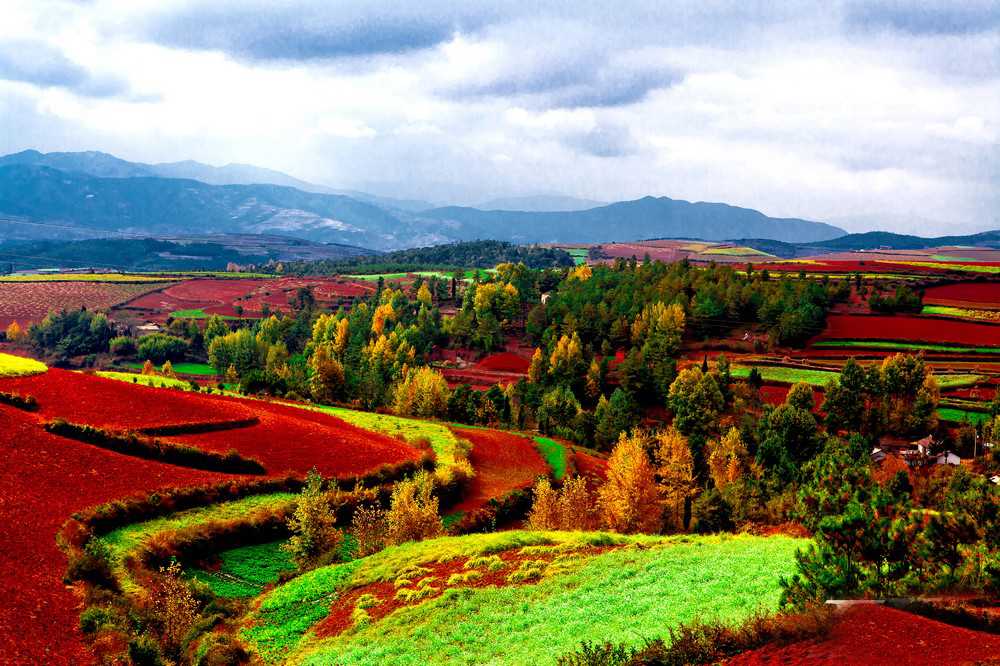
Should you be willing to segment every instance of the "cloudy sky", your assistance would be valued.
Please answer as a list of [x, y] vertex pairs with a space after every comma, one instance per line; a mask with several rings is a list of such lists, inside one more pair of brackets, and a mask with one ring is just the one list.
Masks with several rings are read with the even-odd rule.
[[4, 0], [0, 5], [0, 152], [100, 150], [145, 163], [193, 159], [214, 164], [253, 163], [334, 187], [358, 187], [392, 195], [467, 202], [515, 194], [557, 193], [608, 201], [652, 195], [733, 203], [776, 215], [840, 221], [846, 228], [868, 224], [915, 233], [1000, 229], [1000, 0], [843, 2], [672, 1], [448, 2], [261, 0], [194, 2], [171, 0]]

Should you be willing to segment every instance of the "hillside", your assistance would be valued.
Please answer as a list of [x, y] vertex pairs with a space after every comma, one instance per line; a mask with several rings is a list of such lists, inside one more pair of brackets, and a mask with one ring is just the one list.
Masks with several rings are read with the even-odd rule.
[[768, 217], [758, 211], [718, 203], [690, 202], [662, 197], [646, 197], [635, 201], [620, 202], [583, 211], [534, 212], [518, 211], [483, 211], [475, 208], [445, 207], [423, 212], [420, 216], [438, 220], [445, 223], [461, 225], [464, 233], [486, 237], [502, 228], [510, 240], [517, 242], [601, 242], [656, 237], [695, 237], [707, 240], [723, 240], [743, 235], [792, 242], [808, 242], [823, 241], [844, 235], [844, 231], [831, 225], [792, 218], [785, 219]]

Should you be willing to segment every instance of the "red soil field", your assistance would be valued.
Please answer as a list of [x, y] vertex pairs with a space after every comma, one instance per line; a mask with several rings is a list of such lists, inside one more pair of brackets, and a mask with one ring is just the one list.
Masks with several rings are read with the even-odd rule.
[[180, 391], [152, 388], [91, 375], [52, 368], [42, 374], [25, 377], [0, 379], [0, 390], [33, 395], [39, 402], [38, 416], [45, 420], [60, 418], [73, 422], [118, 429], [136, 429], [177, 424], [218, 422], [253, 418], [255, 403], [243, 404]]
[[498, 352], [490, 355], [484, 358], [475, 366], [477, 369], [484, 370], [517, 373], [527, 373], [531, 360], [510, 352]]
[[72, 513], [103, 502], [166, 487], [202, 485], [236, 477], [187, 469], [125, 456], [45, 433], [31, 415], [0, 405], [0, 489], [0, 523], [5, 531], [0, 556], [4, 585], [0, 600], [0, 664], [85, 664], [93, 662], [77, 628], [79, 608], [73, 593], [61, 583], [67, 562], [55, 542], [56, 531]]
[[783, 647], [771, 646], [737, 656], [727, 662], [730, 666], [799, 665], [831, 665], [864, 664], [868, 666], [941, 666], [947, 664], [995, 663], [1000, 653], [1000, 636], [953, 626], [876, 604], [864, 604], [848, 609], [836, 622], [829, 636], [824, 640], [802, 642]]
[[[860, 272], [864, 273], [894, 273], [945, 274], [949, 271], [944, 269], [880, 260], [826, 260], [820, 259], [811, 263], [779, 262], [753, 264], [756, 271], [764, 270], [797, 273], [801, 271], [808, 273], [827, 273], [836, 274]], [[913, 260], [933, 262], [930, 258], [917, 258]]]
[[4, 329], [15, 320], [24, 327], [43, 318], [52, 310], [87, 308], [91, 310], [103, 310], [164, 286], [164, 283], [124, 283], [75, 281], [75, 282], [40, 281], [36, 282], [0, 282], [0, 328]]
[[924, 303], [976, 309], [1000, 309], [1000, 282], [962, 282], [930, 287], [925, 290]]
[[827, 327], [818, 339], [892, 340], [945, 344], [949, 343], [982, 346], [1000, 346], [1000, 326], [968, 321], [910, 316], [856, 316], [832, 315], [827, 318]]
[[244, 317], [260, 317], [265, 302], [274, 311], [290, 311], [289, 303], [299, 288], [310, 287], [319, 305], [330, 307], [337, 305], [344, 299], [363, 296], [372, 293], [376, 287], [371, 284], [327, 277], [309, 278], [289, 278], [192, 279], [174, 285], [155, 293], [144, 296], [129, 303], [125, 311], [144, 314], [145, 318], [163, 320], [173, 311], [199, 309], [209, 314], [236, 316], [236, 305], [242, 306]]
[[171, 436], [164, 439], [191, 445], [204, 450], [225, 451], [234, 448], [242, 454], [259, 460], [270, 475], [292, 472], [305, 473], [314, 465], [322, 475], [343, 477], [365, 473], [385, 464], [393, 464], [420, 458], [420, 451], [393, 437], [359, 428], [328, 414], [262, 401], [244, 401], [234, 398], [218, 398], [216, 402], [249, 408], [260, 422], [253, 426], [205, 433]]
[[489, 499], [501, 497], [511, 491], [532, 486], [537, 478], [549, 474], [549, 468], [529, 438], [496, 430], [452, 428], [457, 435], [470, 441], [474, 445], [468, 457], [476, 474], [462, 502], [453, 507], [452, 511], [470, 512], [481, 508]]
[[[787, 385], [763, 385], [760, 390], [761, 397], [764, 403], [774, 405], [778, 405], [784, 403], [791, 386]], [[813, 390], [813, 397], [814, 403], [816, 410], [822, 404], [825, 398], [824, 392], [817, 390]]]
[[225, 451], [235, 449], [243, 455], [258, 459], [269, 473], [305, 472], [315, 465], [323, 475], [343, 477], [366, 472], [381, 465], [419, 459], [421, 453], [399, 440], [353, 426], [331, 415], [274, 403], [153, 388], [59, 369], [52, 369], [40, 375], [0, 380], [0, 390], [33, 395], [39, 402], [38, 419], [62, 418], [71, 422], [118, 429], [139, 429], [159, 426], [226, 422], [258, 418], [259, 424], [205, 433], [165, 436], [165, 440], [187, 443], [206, 450]]

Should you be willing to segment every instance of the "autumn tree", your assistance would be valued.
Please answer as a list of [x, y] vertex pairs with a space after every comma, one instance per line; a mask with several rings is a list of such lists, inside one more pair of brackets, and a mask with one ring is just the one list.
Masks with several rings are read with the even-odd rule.
[[709, 472], [716, 488], [722, 491], [728, 486], [746, 476], [749, 471], [749, 455], [739, 430], [732, 427], [720, 440], [710, 440], [707, 445], [707, 459]]
[[343, 540], [343, 532], [336, 527], [336, 518], [330, 496], [323, 488], [324, 482], [322, 477], [314, 467], [307, 475], [306, 483], [301, 492], [294, 512], [288, 521], [288, 528], [292, 535], [288, 542], [281, 547], [289, 553], [300, 569], [306, 569], [318, 563], [330, 553], [338, 550]]
[[654, 469], [645, 450], [645, 437], [641, 431], [635, 430], [630, 435], [623, 432], [608, 461], [607, 479], [599, 491], [599, 501], [605, 525], [611, 530], [624, 533], [655, 533], [661, 528], [662, 508], [660, 491], [656, 482]]
[[531, 383], [538, 385], [544, 384], [548, 369], [547, 359], [540, 348], [536, 348], [532, 357], [529, 367], [528, 374], [528, 378]]
[[667, 519], [671, 528], [678, 530], [688, 530], [690, 522], [690, 502], [697, 493], [698, 485], [694, 465], [694, 457], [687, 439], [673, 426], [657, 434], [656, 459]]
[[357, 508], [352, 519], [351, 533], [355, 540], [355, 556], [359, 558], [373, 554], [385, 548], [388, 525], [385, 511], [377, 506], [362, 505]]
[[13, 343], [20, 343], [25, 342], [28, 338], [28, 333], [15, 321], [8, 325], [6, 329], [6, 339]]
[[309, 360], [309, 365], [311, 372], [309, 384], [313, 399], [318, 402], [328, 404], [333, 402], [343, 394], [345, 378], [343, 366], [331, 353], [331, 345], [326, 342], [317, 347]]
[[432, 294], [426, 282], [422, 283], [417, 291], [416, 297], [417, 301], [429, 307], [432, 305]]
[[448, 407], [449, 390], [445, 379], [439, 371], [427, 366], [414, 369], [410, 369], [395, 387], [393, 404], [395, 412], [401, 415], [427, 417], [446, 416]]
[[176, 374], [173, 368], [173, 366], [170, 360], [166, 360], [163, 364], [161, 368], [161, 374], [166, 377], [172, 378], [176, 378]]
[[420, 471], [413, 478], [397, 483], [393, 488], [387, 518], [386, 541], [388, 545], [396, 545], [409, 541], [418, 541], [440, 535], [443, 529], [439, 513], [439, 499], [433, 495], [433, 478], [426, 471]]
[[592, 530], [598, 527], [600, 517], [597, 512], [597, 502], [585, 478], [578, 476], [565, 478], [560, 489], [557, 506], [560, 530]]
[[174, 559], [168, 566], [159, 568], [159, 575], [152, 578], [146, 589], [146, 600], [158, 624], [161, 643], [169, 654], [176, 655], [181, 653], [185, 638], [199, 617], [199, 605], [183, 575], [183, 570], [179, 562]]
[[560, 515], [558, 501], [558, 493], [552, 486], [548, 478], [539, 478], [533, 490], [533, 499], [532, 506], [527, 519], [528, 529], [540, 531], [556, 530], [560, 528]]

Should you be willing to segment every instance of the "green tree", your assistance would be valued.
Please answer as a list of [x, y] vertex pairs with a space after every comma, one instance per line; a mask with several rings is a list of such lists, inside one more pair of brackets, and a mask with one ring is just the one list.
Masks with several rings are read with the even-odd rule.
[[316, 565], [338, 550], [343, 540], [343, 532], [336, 527], [336, 519], [330, 496], [323, 488], [324, 480], [314, 467], [307, 475], [306, 483], [298, 498], [295, 510], [288, 522], [288, 528], [292, 535], [287, 543], [282, 546], [292, 557], [300, 569], [306, 569]]
[[712, 431], [724, 406], [724, 399], [714, 376], [710, 373], [705, 374], [698, 368], [693, 366], [682, 371], [670, 386], [668, 406], [674, 411], [674, 424], [680, 432], [690, 437], [695, 436], [707, 438]]
[[622, 433], [626, 433], [638, 423], [638, 410], [628, 391], [616, 387], [609, 400], [601, 395], [595, 411], [595, 442], [598, 447], [606, 450], [617, 442]]

